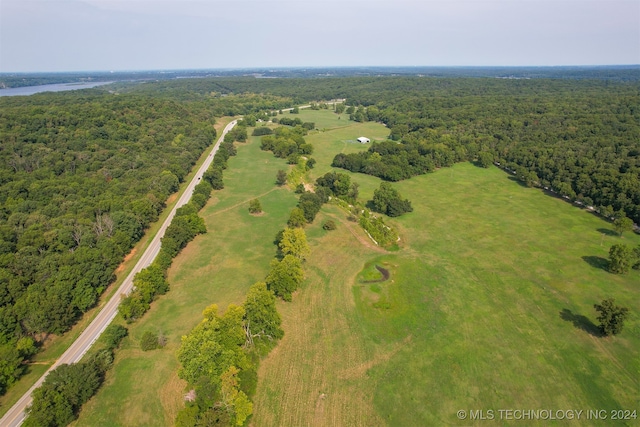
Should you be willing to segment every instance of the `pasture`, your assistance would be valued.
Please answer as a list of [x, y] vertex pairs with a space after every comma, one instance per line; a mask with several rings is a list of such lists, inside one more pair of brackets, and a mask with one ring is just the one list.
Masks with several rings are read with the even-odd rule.
[[[345, 212], [334, 205], [325, 205], [313, 224], [305, 228], [312, 252], [305, 266], [306, 281], [290, 303], [278, 302], [286, 336], [261, 363], [251, 426], [304, 425], [481, 425], [483, 421], [459, 420], [457, 410], [542, 409], [637, 409], [640, 363], [639, 271], [618, 277], [600, 268], [613, 243], [640, 244], [640, 237], [628, 232], [623, 239], [603, 232], [612, 228], [607, 222], [537, 189], [525, 188], [497, 168], [482, 169], [469, 164], [460, 164], [392, 185], [413, 203], [414, 212], [387, 222], [398, 229], [402, 240], [398, 251], [387, 252], [374, 246], [357, 224], [347, 220]], [[238, 144], [238, 156], [230, 159], [225, 175], [225, 189], [215, 193], [202, 211], [209, 233], [197, 237], [174, 261], [169, 273], [170, 292], [156, 301], [142, 320], [132, 325], [103, 388], [85, 407], [76, 425], [169, 426], [182, 403], [185, 383], [177, 378], [178, 365], [175, 354], [181, 339], [200, 320], [202, 309], [215, 302], [223, 311], [229, 303], [241, 303], [250, 284], [263, 279], [275, 253], [274, 236], [284, 226], [297, 198], [292, 191], [274, 186], [276, 170], [286, 168], [285, 161], [259, 149], [259, 138], [250, 138], [247, 144]], [[299, 117], [319, 127], [305, 138], [315, 146], [316, 167], [309, 173], [312, 180], [328, 171], [335, 153], [365, 150], [369, 146], [348, 142], [360, 136], [383, 140], [389, 131], [378, 123], [354, 123], [329, 111], [301, 110]], [[632, 311], [621, 335], [609, 339], [597, 336], [594, 304], [609, 296]], [[167, 347], [149, 352], [139, 350], [139, 338], [145, 330], [160, 331], [169, 339]], [[380, 181], [372, 176], [350, 174], [360, 185], [360, 201], [370, 200]], [[248, 201], [258, 197], [266, 214], [252, 217], [248, 212]], [[322, 223], [331, 218], [338, 226], [335, 231], [322, 230]], [[388, 271], [388, 280], [372, 282], [382, 276], [376, 265]], [[574, 419], [560, 425], [586, 425]], [[526, 425], [546, 425], [549, 421], [532, 421]]]

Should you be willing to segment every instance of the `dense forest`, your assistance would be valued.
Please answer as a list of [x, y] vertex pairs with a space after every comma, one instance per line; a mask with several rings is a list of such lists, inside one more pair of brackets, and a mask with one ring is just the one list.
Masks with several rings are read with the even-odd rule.
[[200, 155], [215, 140], [214, 117], [224, 115], [233, 104], [233, 115], [280, 107], [291, 102], [283, 99], [274, 102], [262, 96], [216, 97], [197, 101], [175, 100], [142, 93], [117, 95], [98, 90], [0, 99], [0, 394], [26, 370], [23, 360], [34, 354], [38, 344], [49, 334], [60, 334], [69, 329], [82, 313], [94, 306], [99, 296], [114, 279], [114, 271], [150, 223], [156, 220], [169, 195], [176, 191]]

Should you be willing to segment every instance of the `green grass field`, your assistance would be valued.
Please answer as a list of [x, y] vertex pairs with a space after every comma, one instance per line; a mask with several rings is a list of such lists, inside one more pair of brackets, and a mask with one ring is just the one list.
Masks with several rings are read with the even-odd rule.
[[[640, 244], [640, 237], [627, 233], [623, 239], [601, 233], [612, 225], [561, 200], [520, 185], [496, 168], [483, 169], [465, 163], [393, 185], [413, 203], [414, 212], [388, 222], [401, 231], [400, 251], [386, 252], [374, 246], [357, 224], [347, 221], [345, 213], [334, 205], [325, 205], [313, 224], [305, 228], [312, 252], [305, 266], [306, 281], [290, 303], [278, 303], [286, 336], [261, 364], [252, 426], [388, 425], [393, 426], [456, 425], [483, 425], [491, 421], [458, 420], [457, 411], [515, 409], [588, 410], [639, 409], [640, 345], [640, 272], [634, 271], [624, 276], [613, 275], [599, 267], [613, 243]], [[141, 321], [133, 325], [102, 390], [85, 407], [76, 426], [169, 426], [182, 403], [185, 383], [177, 378], [176, 352], [181, 338], [199, 321], [203, 307], [216, 302], [223, 310], [229, 303], [240, 303], [250, 285], [264, 277], [275, 251], [272, 241], [277, 231], [283, 228], [296, 199], [292, 192], [274, 187], [275, 172], [286, 165], [260, 149], [257, 138], [238, 146], [238, 156], [230, 160], [223, 191], [217, 192], [202, 212], [209, 232], [196, 238], [175, 260], [170, 272], [171, 291], [159, 299]], [[334, 154], [367, 149], [352, 141], [359, 136], [383, 140], [389, 131], [379, 123], [353, 123], [330, 112], [302, 110], [298, 117], [319, 127], [306, 138], [315, 146], [316, 168], [310, 173], [313, 179], [328, 171]], [[609, 296], [632, 310], [624, 330], [617, 338], [602, 338], [594, 335], [595, 312], [592, 305]], [[145, 353], [139, 350], [138, 339], [148, 329], [160, 331], [168, 337], [167, 348]], [[361, 201], [369, 200], [380, 181], [370, 176], [351, 174], [360, 185]], [[266, 214], [255, 217], [248, 214], [248, 200], [258, 197]], [[508, 421], [496, 419], [494, 425], [548, 425], [548, 421]], [[612, 425], [583, 419], [554, 423], [558, 425]], [[374, 265], [386, 268], [391, 276], [384, 282], [362, 283], [380, 277]], [[336, 231], [323, 231], [321, 223], [332, 218], [338, 226]], [[634, 420], [617, 425], [638, 425]]]
[[[479, 425], [488, 421], [458, 420], [457, 410], [482, 410], [521, 409], [588, 410], [638, 409], [640, 330], [638, 308], [640, 275], [636, 270], [625, 276], [613, 275], [595, 266], [607, 258], [610, 245], [620, 242], [638, 245], [639, 237], [628, 233], [624, 238], [601, 234], [612, 225], [537, 189], [524, 188], [499, 169], [481, 169], [466, 163], [393, 185], [413, 202], [414, 212], [388, 222], [399, 228], [403, 240], [400, 252], [381, 254], [365, 245], [351, 233], [353, 227], [336, 208], [328, 207], [309, 230], [314, 251], [308, 262], [308, 281], [292, 304], [283, 306], [286, 337], [261, 367], [255, 425], [372, 425], [383, 423], [394, 426], [440, 425]], [[336, 151], [365, 149], [341, 142], [359, 134], [373, 137], [385, 134], [386, 129], [368, 122], [371, 129], [324, 131], [307, 138], [316, 146], [317, 176], [324, 172]], [[594, 336], [596, 313], [592, 305], [610, 296], [633, 311], [622, 335], [611, 339]], [[386, 282], [362, 285], [361, 277], [371, 275], [371, 264], [388, 267], [392, 277]], [[369, 199], [380, 180], [364, 175], [351, 175], [361, 186], [361, 200]], [[335, 234], [315, 230], [327, 216], [341, 220]], [[584, 419], [562, 425], [598, 425]], [[548, 421], [529, 421], [525, 425], [547, 425]], [[499, 425], [523, 421], [496, 420]], [[299, 115], [307, 121], [307, 111]]]

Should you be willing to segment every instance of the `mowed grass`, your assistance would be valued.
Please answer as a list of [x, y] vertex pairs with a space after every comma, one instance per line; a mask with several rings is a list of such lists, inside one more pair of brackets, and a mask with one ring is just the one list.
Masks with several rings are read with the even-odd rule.
[[[178, 410], [184, 406], [183, 396], [186, 383], [177, 377], [179, 366], [176, 355], [182, 336], [187, 334], [201, 319], [203, 309], [211, 304], [218, 304], [222, 312], [230, 303], [241, 304], [249, 287], [266, 276], [276, 248], [273, 243], [276, 233], [284, 227], [296, 200], [292, 192], [274, 185], [277, 169], [286, 169], [286, 163], [259, 149], [257, 138], [252, 138], [249, 143], [237, 145], [239, 154], [229, 160], [229, 167], [224, 174], [225, 189], [213, 192], [211, 199], [200, 214], [205, 220], [208, 232], [195, 238], [175, 260], [169, 271], [170, 291], [153, 303], [150, 311], [139, 321], [129, 326], [130, 334], [117, 354], [115, 366], [108, 374], [104, 385], [93, 399], [85, 405], [76, 426], [172, 426]], [[139, 339], [145, 330], [163, 333], [169, 342], [165, 348], [146, 352], [139, 350]], [[260, 199], [264, 214], [260, 216], [251, 216], [248, 211], [249, 199]]]
[[[489, 421], [457, 419], [457, 410], [493, 410], [497, 418], [501, 409], [599, 410], [638, 409], [640, 366], [640, 274], [613, 275], [601, 268], [613, 243], [640, 244], [639, 236], [628, 233], [622, 238], [601, 233], [612, 225], [540, 190], [522, 187], [497, 168], [481, 169], [466, 163], [392, 185], [413, 202], [414, 213], [388, 221], [401, 230], [401, 251], [382, 254], [357, 235], [362, 232], [334, 206], [325, 206], [315, 223], [307, 229], [313, 252], [306, 266], [307, 280], [290, 304], [280, 304], [286, 336], [262, 364], [253, 420], [254, 426], [299, 425], [480, 425]], [[318, 161], [314, 178], [331, 169], [329, 163], [337, 151], [364, 149], [343, 142], [348, 134], [365, 134], [345, 127], [309, 135]], [[610, 297], [632, 310], [622, 335], [610, 338], [598, 337], [593, 304]], [[374, 263], [390, 269], [389, 281], [364, 285], [359, 278], [368, 275]], [[380, 180], [362, 175], [351, 175], [361, 186], [361, 200], [369, 199]], [[319, 227], [328, 217], [338, 222], [338, 230], [328, 233]], [[583, 419], [558, 422], [562, 425], [599, 425]], [[520, 425], [523, 421], [496, 420], [498, 425]], [[527, 420], [526, 425], [547, 425], [549, 420]], [[301, 111], [300, 117], [308, 122], [307, 111]]]

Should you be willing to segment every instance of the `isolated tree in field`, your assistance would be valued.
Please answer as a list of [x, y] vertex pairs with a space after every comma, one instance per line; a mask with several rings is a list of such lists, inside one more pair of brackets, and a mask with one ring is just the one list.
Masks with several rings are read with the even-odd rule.
[[624, 322], [628, 314], [628, 308], [615, 305], [615, 299], [611, 298], [603, 300], [600, 304], [595, 304], [594, 307], [600, 314], [596, 319], [600, 322], [599, 327], [605, 336], [619, 334], [622, 330]]
[[306, 235], [303, 228], [285, 228], [282, 234], [282, 236], [278, 245], [281, 252], [284, 256], [291, 255], [303, 261], [306, 259], [310, 252], [310, 250], [307, 241]]
[[634, 250], [629, 246], [625, 244], [616, 244], [611, 247], [609, 253], [609, 271], [618, 274], [624, 274], [628, 272], [631, 267], [635, 265], [636, 261], [636, 255]]
[[614, 229], [618, 232], [621, 237], [624, 231], [631, 231], [633, 228], [633, 221], [625, 216], [626, 215], [621, 215], [615, 219], [613, 223]]
[[276, 177], [276, 183], [278, 186], [282, 186], [286, 184], [287, 180], [287, 175], [285, 171], [283, 170], [278, 170]]
[[262, 208], [259, 200], [257, 199], [252, 199], [249, 203], [249, 212], [252, 214], [257, 214], [262, 213]]

